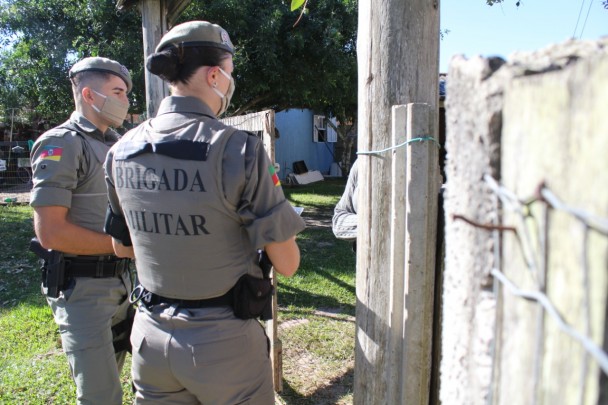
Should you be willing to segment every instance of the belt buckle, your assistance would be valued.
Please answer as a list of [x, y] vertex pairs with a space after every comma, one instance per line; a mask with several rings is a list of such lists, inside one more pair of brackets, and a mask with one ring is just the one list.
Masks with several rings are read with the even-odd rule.
[[103, 278], [104, 276], [104, 264], [103, 260], [98, 260], [96, 263], [95, 273], [95, 277], [98, 278]]
[[150, 304], [152, 297], [152, 293], [146, 290], [143, 285], [139, 284], [133, 290], [129, 296], [129, 303], [134, 304], [140, 301], [148, 305]]

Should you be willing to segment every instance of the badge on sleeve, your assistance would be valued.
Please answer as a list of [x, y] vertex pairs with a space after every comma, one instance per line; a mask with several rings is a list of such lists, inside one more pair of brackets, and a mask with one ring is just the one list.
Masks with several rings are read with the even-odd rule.
[[270, 164], [272, 165], [269, 165], [268, 170], [271, 176], [274, 186], [277, 187], [281, 185], [280, 181], [275, 169], [274, 165]]
[[40, 155], [40, 159], [43, 160], [47, 160], [60, 161], [62, 156], [62, 152], [63, 148], [55, 146], [49, 145], [43, 147], [43, 150]]

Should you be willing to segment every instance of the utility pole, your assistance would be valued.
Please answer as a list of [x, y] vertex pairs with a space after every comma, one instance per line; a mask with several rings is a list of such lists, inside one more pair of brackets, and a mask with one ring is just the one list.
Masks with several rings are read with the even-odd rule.
[[[162, 36], [170, 29], [183, 10], [190, 4], [191, 0], [118, 0], [116, 7], [120, 10], [127, 9], [138, 5], [142, 18], [143, 44], [143, 59], [144, 63], [149, 55], [153, 53]], [[148, 119], [154, 117], [163, 98], [169, 95], [168, 86], [161, 78], [152, 74], [145, 68], [144, 73], [146, 84], [145, 88], [146, 98], [146, 115]]]
[[[406, 347], [409, 322], [416, 316], [417, 308], [408, 308], [407, 275], [402, 291], [395, 291], [394, 268], [408, 268], [408, 255], [393, 254], [410, 246], [395, 246], [391, 239], [395, 218], [410, 218], [420, 212], [406, 212], [405, 204], [395, 207], [394, 201], [406, 199], [407, 190], [394, 189], [392, 185], [394, 176], [393, 153], [389, 153], [359, 154], [359, 196], [356, 291], [357, 289], [354, 404], [427, 404], [430, 390], [430, 354], [424, 369], [415, 374], [407, 370], [412, 361], [427, 361], [406, 357], [409, 351]], [[439, 0], [360, 0], [357, 49], [358, 61], [358, 151], [379, 151], [393, 146], [391, 134], [392, 106], [413, 103], [429, 104], [431, 127], [436, 129], [438, 120]], [[396, 325], [395, 313], [402, 314], [400, 324]], [[402, 263], [394, 263], [396, 257], [405, 257]], [[403, 188], [410, 188], [405, 182]], [[437, 213], [423, 213], [430, 216]], [[401, 328], [398, 334], [395, 328]]]

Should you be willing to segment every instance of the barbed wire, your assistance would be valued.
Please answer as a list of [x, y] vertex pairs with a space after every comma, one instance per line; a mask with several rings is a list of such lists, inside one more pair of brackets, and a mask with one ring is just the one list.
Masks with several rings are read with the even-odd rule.
[[544, 201], [549, 204], [552, 208], [563, 211], [570, 214], [592, 229], [608, 237], [608, 219], [601, 218], [591, 214], [581, 209], [570, 207], [565, 204], [561, 201], [547, 188], [543, 186], [540, 190], [540, 194]]
[[518, 287], [511, 281], [500, 270], [493, 268], [490, 273], [503, 284], [507, 287], [511, 294], [530, 300], [538, 302], [549, 314], [556, 322], [560, 329], [581, 343], [587, 352], [591, 354], [598, 362], [604, 373], [608, 375], [608, 355], [592, 341], [589, 337], [585, 336], [567, 324], [557, 310], [553, 305], [548, 297], [543, 292], [522, 289]]
[[[586, 353], [582, 362], [581, 375], [581, 395], [584, 395], [584, 389], [587, 364], [587, 356], [591, 355], [598, 363], [601, 370], [608, 376], [608, 354], [591, 339], [590, 304], [588, 297], [583, 297], [584, 323], [585, 334], [581, 333], [566, 322], [550, 299], [544, 292], [544, 277], [539, 271], [546, 271], [543, 259], [544, 252], [534, 252], [530, 231], [526, 221], [535, 220], [530, 208], [533, 203], [542, 202], [553, 209], [562, 211], [572, 216], [582, 224], [584, 232], [581, 261], [583, 290], [588, 291], [590, 287], [589, 274], [589, 265], [587, 256], [588, 248], [588, 230], [593, 230], [608, 237], [608, 220], [592, 214], [582, 209], [569, 206], [563, 202], [543, 183], [538, 186], [534, 196], [527, 199], [521, 199], [510, 190], [503, 186], [491, 176], [487, 174], [482, 177], [490, 189], [499, 199], [503, 205], [503, 209], [515, 212], [519, 222], [514, 226], [491, 224], [482, 224], [468, 219], [461, 215], [453, 215], [454, 219], [462, 220], [478, 228], [494, 232], [513, 232], [520, 245], [524, 259], [536, 282], [535, 290], [529, 290], [523, 289], [514, 284], [503, 272], [496, 268], [491, 269], [490, 274], [513, 295], [532, 301], [537, 302], [556, 323], [561, 330], [581, 344]], [[541, 243], [541, 251], [546, 249], [545, 243]]]

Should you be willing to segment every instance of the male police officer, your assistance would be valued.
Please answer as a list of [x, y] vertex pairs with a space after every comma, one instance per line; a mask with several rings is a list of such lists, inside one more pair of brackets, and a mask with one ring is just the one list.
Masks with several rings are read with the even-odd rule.
[[129, 71], [116, 61], [99, 57], [90, 57], [78, 61], [69, 71], [75, 104], [75, 110], [68, 121], [46, 132], [35, 142], [31, 154], [34, 187], [31, 195], [38, 252], [46, 260], [43, 269], [43, 289], [60, 330], [63, 345], [77, 389], [78, 404], [122, 404], [122, 391], [119, 376], [125, 357], [125, 341], [128, 337], [128, 316], [130, 309], [128, 298], [131, 288], [127, 259], [120, 259], [113, 255], [111, 237], [103, 232], [107, 201], [103, 167], [107, 151], [119, 136], [110, 126], [119, 127], [125, 119], [129, 106], [127, 95], [133, 87]]

